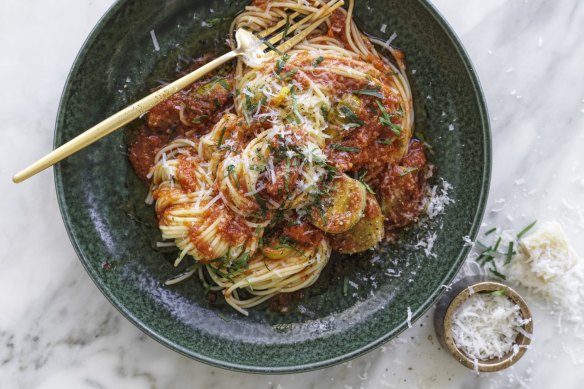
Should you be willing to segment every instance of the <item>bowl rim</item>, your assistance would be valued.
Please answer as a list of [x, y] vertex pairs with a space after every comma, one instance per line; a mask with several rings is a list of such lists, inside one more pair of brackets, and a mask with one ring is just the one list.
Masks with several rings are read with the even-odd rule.
[[[373, 340], [359, 348], [345, 354], [311, 363], [280, 366], [262, 366], [242, 364], [230, 362], [208, 356], [182, 346], [165, 336], [153, 330], [126, 308], [106, 286], [96, 273], [91, 269], [82, 253], [81, 244], [73, 230], [73, 223], [68, 212], [68, 207], [65, 201], [63, 179], [60, 164], [56, 164], [53, 171], [58, 203], [67, 234], [82, 265], [96, 286], [111, 304], [128, 320], [144, 333], [159, 343], [184, 356], [220, 368], [242, 372], [262, 374], [279, 374], [304, 372], [326, 368], [358, 357], [378, 347], [397, 336], [410, 327], [405, 322], [396, 328]], [[456, 50], [465, 67], [472, 85], [479, 110], [483, 143], [483, 172], [478, 203], [469, 231], [469, 239], [474, 239], [478, 233], [486, 207], [490, 188], [492, 165], [492, 140], [488, 109], [481, 84], [468, 54], [454, 30], [438, 10], [427, 0], [417, 0], [443, 30]], [[115, 13], [126, 5], [127, 0], [116, 0], [100, 18], [83, 43], [74, 60], [65, 82], [64, 88], [59, 102], [54, 133], [53, 148], [59, 147], [58, 133], [64, 118], [64, 109], [72, 88], [70, 83], [88, 49], [97, 39], [101, 30]], [[432, 292], [417, 311], [413, 312], [411, 322], [415, 321], [431, 309], [445, 291], [442, 287]], [[464, 264], [466, 258], [471, 248], [465, 245], [460, 251], [453, 266], [443, 279], [447, 284], [451, 282]]]

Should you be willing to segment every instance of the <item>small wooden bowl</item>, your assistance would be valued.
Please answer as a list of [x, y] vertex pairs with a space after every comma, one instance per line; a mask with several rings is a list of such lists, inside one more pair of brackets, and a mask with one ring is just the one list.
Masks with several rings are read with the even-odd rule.
[[[452, 286], [450, 290], [446, 292], [437, 304], [434, 319], [435, 330], [439, 341], [459, 362], [470, 369], [475, 369], [475, 364], [473, 359], [469, 357], [456, 346], [452, 334], [452, 324], [454, 313], [473, 293], [488, 292], [502, 290], [506, 296], [519, 306], [522, 319], [532, 319], [522, 327], [525, 332], [531, 336], [533, 332], [533, 319], [526, 303], [518, 293], [508, 286], [485, 277], [478, 276], [463, 279]], [[478, 372], [495, 372], [509, 367], [519, 360], [526, 353], [526, 347], [520, 347], [518, 352], [514, 355], [512, 349], [501, 358], [494, 358], [487, 360], [478, 360]], [[530, 344], [531, 339], [520, 332], [515, 339], [515, 345], [526, 346]]]

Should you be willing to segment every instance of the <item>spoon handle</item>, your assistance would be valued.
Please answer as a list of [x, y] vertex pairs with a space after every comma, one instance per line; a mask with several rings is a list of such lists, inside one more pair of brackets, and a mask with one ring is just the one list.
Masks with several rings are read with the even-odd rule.
[[237, 51], [231, 51], [219, 57], [190, 73], [158, 90], [125, 108], [94, 126], [51, 152], [20, 172], [13, 176], [13, 183], [19, 183], [31, 177], [93, 143], [111, 133], [147, 112], [155, 106], [164, 101], [174, 94], [188, 86], [206, 74], [239, 55]]

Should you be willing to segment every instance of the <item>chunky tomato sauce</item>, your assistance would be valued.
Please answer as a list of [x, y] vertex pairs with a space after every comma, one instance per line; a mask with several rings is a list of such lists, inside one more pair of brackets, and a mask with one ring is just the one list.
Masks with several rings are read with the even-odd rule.
[[[192, 86], [173, 95], [169, 99], [154, 107], [145, 117], [145, 125], [130, 135], [129, 150], [129, 159], [135, 171], [140, 178], [147, 182], [146, 176], [153, 165], [155, 156], [158, 151], [172, 140], [178, 137], [196, 138], [210, 131], [213, 126], [221, 117], [226, 109], [233, 104], [232, 88], [233, 80], [231, 69], [227, 66], [219, 72], [213, 73], [196, 82]], [[192, 61], [191, 65], [183, 72], [176, 75], [179, 77], [198, 68], [212, 59], [209, 54]]]
[[427, 163], [423, 145], [419, 140], [412, 140], [406, 155], [400, 163], [389, 167], [381, 173], [381, 178], [378, 187], [379, 193], [382, 197], [381, 206], [390, 230], [408, 225], [417, 219], [422, 210], [422, 203], [424, 192], [426, 176], [428, 172], [426, 167]]

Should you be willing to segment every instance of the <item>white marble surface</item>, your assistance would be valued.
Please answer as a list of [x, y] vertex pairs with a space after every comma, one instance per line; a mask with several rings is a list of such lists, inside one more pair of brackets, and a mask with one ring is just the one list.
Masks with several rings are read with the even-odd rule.
[[[70, 244], [59, 215], [51, 171], [15, 187], [10, 181], [12, 174], [51, 148], [54, 119], [65, 77], [85, 37], [113, 0], [13, 0], [0, 2], [0, 155], [0, 194], [0, 388], [166, 388], [171, 387], [306, 388], [455, 387], [497, 388], [502, 387], [581, 388], [584, 381], [584, 341], [568, 331], [559, 335], [557, 319], [535, 306], [536, 334], [534, 346], [514, 368], [501, 373], [476, 375], [460, 365], [438, 346], [430, 319], [421, 320], [396, 340], [349, 363], [319, 371], [285, 376], [256, 376], [220, 370], [182, 357], [147, 337], [127, 321], [106, 301], [85, 273]], [[494, 170], [486, 224], [519, 228], [534, 219], [562, 221], [579, 255], [584, 255], [584, 70], [584, 2], [577, 0], [435, 0], [436, 5], [461, 37], [477, 69], [488, 100], [494, 136]]]

